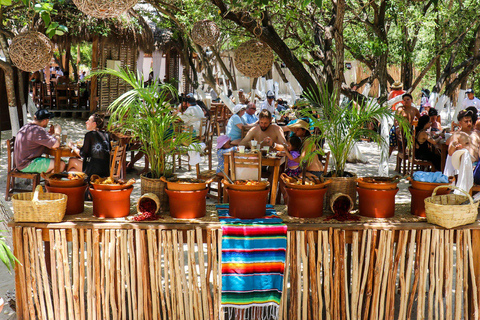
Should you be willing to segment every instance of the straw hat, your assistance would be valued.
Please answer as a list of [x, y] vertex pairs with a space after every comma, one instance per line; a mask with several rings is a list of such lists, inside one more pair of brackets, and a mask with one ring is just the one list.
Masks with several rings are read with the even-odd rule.
[[403, 83], [399, 81], [395, 81], [391, 86], [391, 89], [402, 89], [403, 87]]
[[461, 165], [461, 158], [464, 154], [467, 156], [469, 156], [468, 151], [467, 149], [462, 149], [455, 151], [451, 157], [451, 161], [453, 166], [456, 170], [459, 170]]
[[310, 131], [309, 126], [307, 122], [303, 120], [298, 120], [298, 121], [292, 124], [291, 124], [287, 126], [291, 129], [298, 128], [303, 129], [309, 131]]

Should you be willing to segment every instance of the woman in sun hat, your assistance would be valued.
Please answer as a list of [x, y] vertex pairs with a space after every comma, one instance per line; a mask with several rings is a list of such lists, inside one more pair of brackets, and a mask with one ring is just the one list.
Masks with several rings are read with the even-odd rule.
[[217, 156], [218, 164], [217, 169], [216, 171], [217, 175], [224, 175], [220, 172], [225, 169], [224, 168], [224, 159], [223, 155], [232, 151], [232, 150], [236, 150], [236, 147], [231, 145], [231, 140], [229, 136], [225, 135], [222, 135], [217, 138]]
[[233, 112], [234, 114], [230, 118], [227, 124], [226, 131], [226, 135], [229, 136], [233, 144], [237, 144], [241, 141], [242, 137], [242, 128], [246, 123], [242, 116], [244, 115], [246, 109], [246, 105], [241, 104], [237, 104], [234, 108]]

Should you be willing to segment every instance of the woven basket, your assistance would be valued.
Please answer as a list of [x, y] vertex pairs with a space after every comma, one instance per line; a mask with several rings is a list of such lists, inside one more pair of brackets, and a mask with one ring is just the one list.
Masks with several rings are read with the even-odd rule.
[[140, 212], [139, 207], [140, 204], [143, 199], [149, 199], [153, 200], [156, 204], [156, 208], [155, 215], [159, 211], [161, 206], [160, 201], [157, 195], [152, 193], [145, 193], [138, 199], [136, 207], [137, 208], [137, 212]]
[[14, 211], [14, 220], [17, 222], [60, 222], [62, 221], [66, 211], [67, 199], [67, 195], [59, 193], [43, 193], [43, 187], [39, 185], [36, 187], [35, 192], [14, 194], [12, 197], [12, 203]]
[[141, 175], [141, 195], [148, 194], [146, 193], [151, 193], [155, 194], [158, 198], [160, 202], [160, 210], [164, 213], [169, 212], [169, 205], [168, 196], [165, 191], [167, 184], [159, 179], [154, 179], [146, 177], [143, 175]]
[[36, 31], [28, 31], [13, 38], [12, 42], [9, 48], [9, 52], [12, 62], [21, 70], [29, 72], [35, 72], [42, 69], [50, 63], [53, 53], [54, 46], [47, 36]]
[[[448, 229], [472, 223], [476, 221], [478, 213], [478, 207], [479, 203], [473, 203], [473, 200], [471, 196], [463, 190], [451, 185], [443, 185], [435, 188], [432, 194], [432, 196], [425, 199], [425, 209], [427, 220], [427, 222], [441, 226]], [[448, 188], [461, 191], [464, 195], [449, 194], [445, 195], [436, 195], [437, 190], [441, 188]], [[459, 205], [468, 200], [471, 204], [463, 205]]]
[[355, 207], [357, 195], [356, 197], [356, 175], [353, 177], [328, 177], [324, 178], [331, 181], [327, 188], [326, 201], [327, 209], [331, 202], [331, 198], [337, 193], [347, 194], [351, 199], [354, 207]]
[[273, 63], [273, 52], [267, 44], [253, 39], [246, 42], [240, 45], [235, 52], [235, 67], [243, 74], [248, 77], [255, 78], [263, 76], [271, 70]]
[[138, 0], [72, 0], [78, 9], [88, 15], [99, 19], [103, 19], [114, 18], [119, 16], [123, 13], [131, 8], [136, 4]]
[[217, 25], [213, 21], [209, 20], [196, 21], [192, 28], [191, 33], [192, 40], [199, 45], [204, 47], [211, 46], [215, 45], [220, 35], [220, 31]]
[[336, 193], [331, 196], [329, 204], [330, 204], [330, 209], [333, 213], [334, 211], [333, 206], [336, 200], [339, 199], [344, 198], [349, 201], [349, 205], [350, 204], [348, 212], [350, 212], [354, 207], [354, 203], [350, 195], [341, 193]]

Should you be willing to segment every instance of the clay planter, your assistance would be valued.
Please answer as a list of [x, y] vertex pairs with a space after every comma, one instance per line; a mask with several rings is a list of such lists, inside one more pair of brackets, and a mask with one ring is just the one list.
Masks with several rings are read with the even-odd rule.
[[392, 190], [397, 188], [397, 185], [399, 181], [396, 177], [392, 178], [388, 177], [362, 177], [357, 179], [356, 178], [357, 186], [363, 188], [367, 189], [384, 190]]
[[192, 219], [204, 217], [206, 213], [206, 196], [208, 192], [208, 187], [203, 190], [191, 191], [176, 191], [165, 189], [166, 194], [168, 195], [170, 207], [170, 214], [173, 218], [184, 219]]
[[96, 190], [92, 187], [89, 188], [92, 196], [93, 202], [93, 214], [98, 217], [105, 218], [116, 218], [128, 216], [130, 212], [130, 196], [134, 186], [130, 186], [129, 188], [121, 190]]
[[167, 194], [165, 191], [166, 187], [166, 183], [158, 179], [154, 179], [147, 176], [147, 175], [141, 175], [141, 195], [148, 193], [152, 193], [156, 195], [159, 199], [160, 203], [160, 211], [163, 213], [168, 213], [169, 209], [169, 199]]
[[185, 179], [179, 179], [176, 181], [168, 181], [165, 177], [161, 177], [160, 180], [167, 184], [167, 189], [171, 191], [197, 191], [206, 189], [209, 183], [213, 182], [213, 178], [207, 180], [195, 179], [195, 180], [200, 181], [202, 182], [187, 182], [181, 181]]
[[83, 185], [71, 187], [58, 187], [50, 186], [47, 181], [45, 185], [47, 192], [55, 193], [59, 193], [66, 194], [67, 196], [66, 215], [72, 215], [82, 213], [84, 210], [84, 202], [85, 192], [87, 188], [88, 184], [84, 183]]
[[[432, 196], [433, 190], [427, 190], [417, 189], [412, 186], [408, 188], [411, 195], [411, 214], [422, 217], [426, 217], [424, 199]], [[449, 189], [437, 189], [437, 195], [443, 195], [448, 194], [452, 191]]]
[[390, 190], [381, 190], [369, 189], [357, 187], [357, 191], [359, 196], [359, 214], [366, 217], [379, 218], [386, 218], [393, 217], [395, 212], [395, 196], [399, 189], [398, 188]]
[[[85, 173], [81, 172], [56, 173], [51, 173], [47, 174], [42, 171], [41, 176], [45, 179], [49, 186], [56, 187], [77, 187], [85, 185], [85, 180], [87, 176]], [[68, 178], [69, 174], [73, 179]]]
[[447, 183], [436, 183], [426, 182], [416, 181], [414, 180], [410, 177], [406, 178], [411, 182], [411, 187], [418, 190], [422, 190], [434, 192], [433, 191], [437, 186], [451, 184], [455, 181], [455, 179], [452, 175], [448, 180], [450, 181]]
[[229, 214], [234, 217], [242, 219], [252, 219], [264, 217], [266, 213], [266, 208], [269, 189], [253, 191], [235, 190], [227, 188], [227, 190], [229, 197]]
[[301, 218], [316, 218], [322, 216], [323, 212], [324, 196], [327, 191], [326, 187], [311, 190], [307, 190], [295, 188], [291, 188], [287, 187], [285, 189], [288, 195], [288, 215]]

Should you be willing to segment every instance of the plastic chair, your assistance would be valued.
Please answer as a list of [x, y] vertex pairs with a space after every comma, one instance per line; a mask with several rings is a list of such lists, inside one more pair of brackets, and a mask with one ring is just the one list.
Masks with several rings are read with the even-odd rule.
[[[40, 173], [25, 173], [17, 170], [14, 164], [14, 158], [13, 160], [15, 138], [11, 139], [6, 141], [8, 154], [7, 171], [7, 180], [6, 189], [5, 200], [8, 201], [14, 192], [32, 192], [35, 190], [36, 186], [40, 184]], [[23, 189], [15, 188], [15, 179], [17, 178], [28, 179], [32, 180], [32, 190]]]

